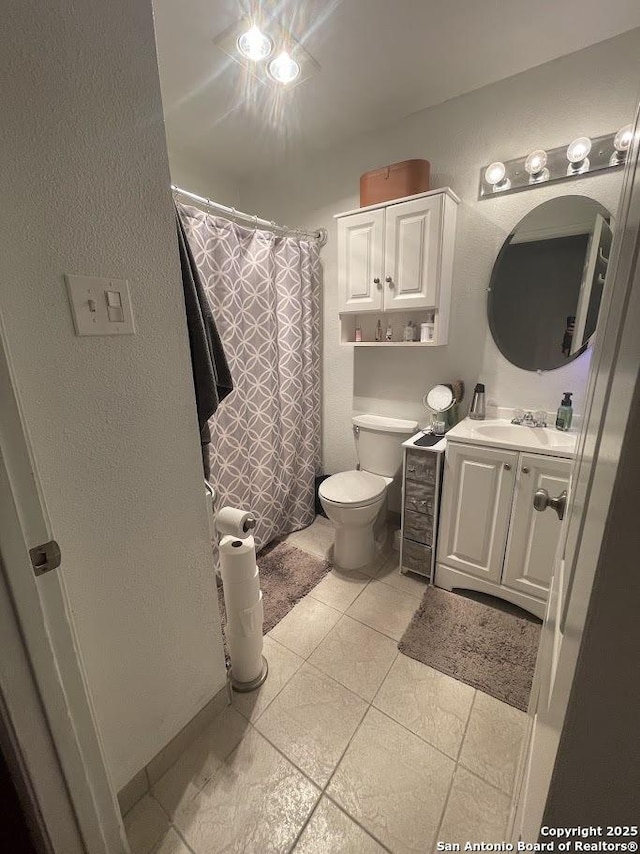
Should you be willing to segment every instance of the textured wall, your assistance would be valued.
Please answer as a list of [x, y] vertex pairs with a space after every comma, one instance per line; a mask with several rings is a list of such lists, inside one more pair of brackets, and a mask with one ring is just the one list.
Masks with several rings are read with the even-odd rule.
[[[0, 144], [3, 168], [0, 301], [15, 369], [55, 535], [63, 551], [62, 567], [84, 664], [113, 781], [120, 788], [224, 685], [225, 674], [202, 484], [202, 471], [163, 129], [150, 0], [12, 1], [4, 5], [0, 42], [3, 72], [0, 93]], [[130, 337], [76, 338], [63, 282], [64, 272], [129, 279], [138, 335]]]
[[[508, 159], [538, 147], [554, 147], [582, 134], [596, 135], [614, 130], [631, 120], [638, 94], [637, 57], [640, 46], [640, 29], [415, 114], [380, 133], [360, 137], [335, 150], [319, 154], [312, 161], [292, 163], [267, 178], [240, 186], [241, 207], [283, 222], [328, 227], [331, 241], [324, 250], [324, 461], [328, 473], [354, 465], [349, 416], [354, 408], [423, 419], [422, 395], [434, 383], [462, 377], [469, 387], [480, 377], [487, 383], [488, 398], [505, 405], [555, 409], [564, 390], [575, 390], [578, 411], [588, 371], [588, 353], [568, 367], [540, 376], [514, 368], [499, 354], [491, 338], [486, 319], [486, 289], [495, 257], [509, 230], [536, 205], [559, 194], [576, 193], [592, 196], [615, 213], [622, 173], [612, 173], [480, 202], [476, 201], [480, 167], [496, 159]], [[336, 247], [335, 213], [359, 206], [358, 180], [361, 173], [383, 164], [423, 156], [432, 162], [432, 186], [451, 186], [463, 201], [459, 209], [449, 345], [430, 352], [341, 347], [338, 343]]]

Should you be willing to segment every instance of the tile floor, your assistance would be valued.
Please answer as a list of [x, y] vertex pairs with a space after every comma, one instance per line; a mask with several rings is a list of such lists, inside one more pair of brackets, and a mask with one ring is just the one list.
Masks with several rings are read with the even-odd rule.
[[[322, 854], [431, 853], [440, 839], [452, 842], [504, 840], [519, 757], [528, 721], [525, 714], [397, 652], [397, 643], [419, 603], [425, 585], [418, 578], [399, 575], [395, 553], [358, 572], [333, 571], [265, 637], [265, 652], [270, 664], [270, 676], [258, 693], [234, 695], [233, 702], [198, 738], [124, 818], [133, 854], [208, 854], [219, 852]], [[320, 516], [311, 527], [288, 538], [292, 545], [326, 558], [332, 542], [331, 524]]]

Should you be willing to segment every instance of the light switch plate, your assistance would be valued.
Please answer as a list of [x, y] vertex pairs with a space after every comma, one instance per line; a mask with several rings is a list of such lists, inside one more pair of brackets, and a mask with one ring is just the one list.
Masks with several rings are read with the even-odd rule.
[[[136, 334], [130, 298], [128, 281], [106, 278], [79, 276], [66, 274], [65, 278], [76, 332], [77, 336], [96, 335], [116, 335]], [[114, 312], [109, 303], [114, 304], [114, 292], [120, 295], [121, 309]]]

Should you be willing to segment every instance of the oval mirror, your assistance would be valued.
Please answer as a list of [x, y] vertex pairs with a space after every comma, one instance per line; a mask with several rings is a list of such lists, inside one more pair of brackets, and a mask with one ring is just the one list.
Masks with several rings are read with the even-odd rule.
[[491, 332], [498, 349], [513, 364], [528, 371], [551, 370], [569, 363], [585, 350], [595, 332], [612, 238], [612, 216], [600, 203], [583, 196], [562, 196], [541, 204], [523, 218], [505, 241], [493, 268], [488, 301], [488, 316]]

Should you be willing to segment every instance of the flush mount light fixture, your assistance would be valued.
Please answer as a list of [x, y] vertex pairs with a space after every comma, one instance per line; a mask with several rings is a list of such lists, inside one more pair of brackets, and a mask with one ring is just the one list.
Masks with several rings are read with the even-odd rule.
[[627, 154], [633, 140], [634, 130], [632, 125], [626, 125], [614, 133], [593, 137], [582, 136], [575, 138], [570, 144], [550, 149], [535, 148], [528, 155], [507, 160], [494, 162], [480, 170], [479, 199], [494, 197], [499, 192], [509, 193], [533, 188], [538, 184], [570, 179], [620, 166], [626, 162]]
[[242, 34], [237, 41], [237, 47], [241, 54], [254, 62], [258, 62], [264, 60], [270, 55], [273, 49], [273, 43], [269, 36], [263, 33], [258, 26], [254, 24], [251, 28]]
[[214, 39], [214, 44], [236, 63], [243, 67], [251, 76], [270, 86], [290, 90], [319, 70], [319, 66], [305, 49], [277, 20], [262, 16], [260, 20], [245, 18], [238, 21]]
[[270, 74], [276, 82], [286, 85], [294, 81], [300, 75], [300, 67], [296, 61], [291, 57], [287, 51], [284, 51], [269, 63], [268, 69]]

